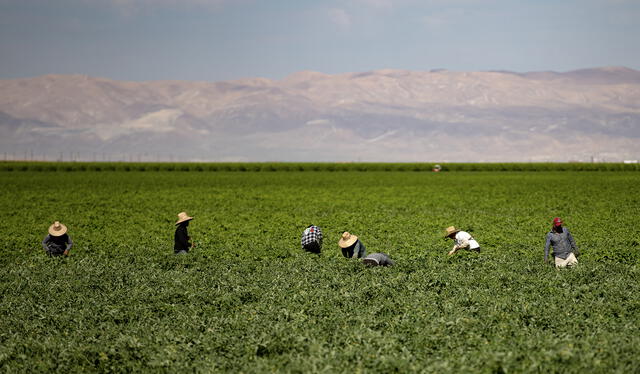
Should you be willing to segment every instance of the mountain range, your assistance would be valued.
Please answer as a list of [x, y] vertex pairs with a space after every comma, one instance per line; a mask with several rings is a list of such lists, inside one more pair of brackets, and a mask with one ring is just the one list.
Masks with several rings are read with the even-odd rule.
[[0, 81], [0, 152], [7, 158], [30, 158], [99, 160], [288, 161], [438, 161], [617, 161], [640, 158], [640, 71], [622, 67], [605, 67], [564, 72], [538, 72], [520, 73], [505, 71], [472, 72], [383, 70], [329, 75], [310, 71], [298, 72], [280, 80], [256, 78], [219, 82], [165, 81], [134, 82], [113, 80], [80, 75], [52, 75]]

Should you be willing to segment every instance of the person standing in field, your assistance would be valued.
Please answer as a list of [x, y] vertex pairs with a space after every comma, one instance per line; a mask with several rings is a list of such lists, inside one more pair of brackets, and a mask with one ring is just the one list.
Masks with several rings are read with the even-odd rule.
[[576, 265], [578, 262], [576, 255], [580, 255], [574, 239], [568, 229], [568, 228], [562, 226], [564, 221], [557, 217], [553, 220], [551, 231], [547, 233], [545, 247], [544, 262], [547, 263], [549, 259], [549, 250], [550, 246], [553, 247], [553, 254], [555, 261], [555, 267], [560, 268]]
[[178, 220], [175, 225], [177, 226], [174, 237], [175, 244], [174, 245], [174, 254], [186, 254], [190, 249], [194, 247], [194, 244], [190, 242], [191, 238], [188, 234], [187, 228], [189, 224], [193, 217], [188, 216], [186, 212], [180, 212], [178, 215]]
[[453, 239], [455, 243], [452, 249], [448, 253], [448, 255], [452, 255], [456, 253], [459, 249], [464, 249], [477, 252], [480, 252], [480, 246], [478, 242], [468, 233], [455, 228], [454, 226], [446, 227], [445, 238]]
[[73, 243], [67, 232], [67, 227], [56, 220], [48, 229], [48, 234], [41, 243], [45, 251], [51, 256], [62, 256], [60, 255], [68, 256], [69, 252], [72, 247]]
[[366, 256], [362, 261], [365, 265], [372, 266], [393, 266], [395, 263], [387, 254], [383, 253], [373, 253]]
[[339, 240], [338, 244], [342, 251], [343, 256], [347, 258], [361, 258], [366, 256], [366, 248], [358, 238], [356, 235], [351, 234], [348, 232], [344, 232]]
[[303, 249], [308, 252], [319, 254], [321, 253], [322, 243], [323, 238], [322, 231], [320, 227], [313, 225], [309, 225], [304, 231], [302, 235], [301, 244]]

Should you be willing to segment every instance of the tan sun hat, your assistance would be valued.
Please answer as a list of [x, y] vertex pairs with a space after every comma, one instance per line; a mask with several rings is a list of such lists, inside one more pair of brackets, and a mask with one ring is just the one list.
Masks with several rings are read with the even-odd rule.
[[60, 221], [56, 221], [49, 227], [48, 231], [51, 236], [60, 236], [64, 235], [67, 231], [67, 227], [59, 222]]
[[180, 212], [178, 215], [178, 221], [174, 224], [177, 225], [183, 222], [188, 221], [193, 219], [193, 217], [188, 216], [186, 212]]
[[341, 248], [345, 248], [349, 247], [355, 243], [358, 239], [359, 238], [355, 235], [351, 234], [348, 232], [344, 232], [341, 237], [341, 238], [338, 243], [338, 244]]
[[460, 231], [460, 229], [456, 229], [454, 226], [450, 226], [446, 228], [444, 238], [448, 237], [451, 235]]

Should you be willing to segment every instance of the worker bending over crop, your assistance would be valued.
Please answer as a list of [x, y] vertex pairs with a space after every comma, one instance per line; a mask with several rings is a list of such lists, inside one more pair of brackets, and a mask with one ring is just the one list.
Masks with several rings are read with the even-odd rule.
[[547, 233], [545, 247], [544, 262], [547, 263], [549, 258], [549, 247], [553, 246], [553, 255], [555, 259], [555, 267], [560, 268], [576, 265], [578, 262], [576, 255], [580, 255], [574, 239], [568, 229], [568, 228], [562, 226], [563, 222], [560, 218], [556, 217], [553, 221], [551, 231]]
[[456, 253], [459, 249], [464, 249], [477, 252], [480, 252], [480, 246], [478, 242], [468, 233], [455, 228], [454, 226], [446, 227], [445, 238], [453, 239], [455, 243], [452, 249], [448, 253], [448, 255], [452, 255]]
[[348, 232], [344, 232], [339, 240], [338, 244], [342, 251], [343, 256], [347, 258], [361, 258], [366, 256], [366, 248], [358, 238], [356, 235], [351, 234]]
[[177, 225], [174, 238], [175, 242], [174, 247], [174, 254], [185, 254], [196, 245], [190, 242], [191, 238], [188, 234], [187, 228], [189, 224], [193, 217], [188, 216], [186, 212], [182, 212], [178, 214], [178, 220], [175, 225]]
[[383, 253], [373, 253], [366, 256], [362, 261], [365, 265], [372, 266], [393, 266], [394, 262], [387, 254]]
[[70, 250], [73, 244], [72, 240], [67, 233], [67, 227], [56, 220], [48, 229], [48, 234], [41, 243], [45, 251], [51, 256], [62, 256], [60, 255], [68, 256]]
[[318, 254], [321, 252], [323, 236], [320, 227], [313, 225], [309, 225], [303, 232], [301, 242], [302, 247], [305, 251]]

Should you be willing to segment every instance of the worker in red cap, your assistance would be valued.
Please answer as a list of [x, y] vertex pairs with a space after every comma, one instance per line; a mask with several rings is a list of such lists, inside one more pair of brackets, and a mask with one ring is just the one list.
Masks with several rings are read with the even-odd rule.
[[555, 267], [560, 268], [576, 265], [578, 262], [576, 256], [580, 254], [574, 240], [567, 227], [563, 227], [563, 222], [559, 217], [554, 218], [551, 231], [546, 235], [545, 252], [544, 258], [545, 264], [549, 259], [549, 250], [550, 246], [553, 247], [553, 255], [555, 259]]

